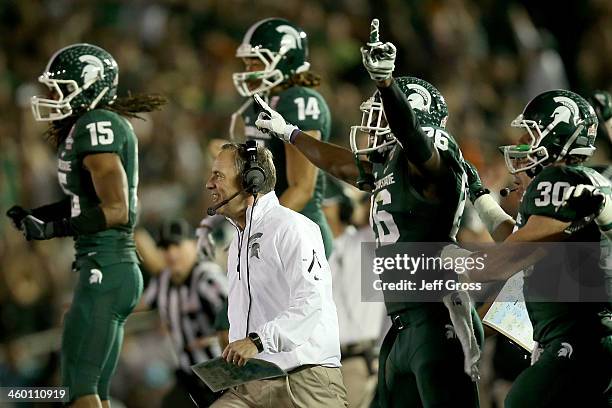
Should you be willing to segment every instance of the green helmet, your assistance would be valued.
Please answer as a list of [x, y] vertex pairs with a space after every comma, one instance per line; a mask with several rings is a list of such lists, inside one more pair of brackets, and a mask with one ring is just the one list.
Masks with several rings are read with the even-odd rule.
[[449, 113], [447, 105], [444, 98], [437, 88], [428, 82], [415, 77], [400, 77], [395, 80], [408, 100], [419, 121], [422, 126], [433, 126], [445, 128]]
[[[350, 140], [351, 148], [354, 154], [369, 154], [376, 151], [381, 153], [389, 148], [389, 146], [397, 142], [388, 125], [384, 115], [383, 105], [378, 90], [373, 96], [361, 104], [362, 118], [361, 125], [351, 127]], [[432, 126], [445, 128], [448, 117], [448, 108], [444, 98], [437, 88], [428, 82], [415, 77], [397, 77], [395, 81], [406, 98], [417, 117], [421, 126]], [[357, 141], [358, 131], [370, 134], [368, 148], [359, 148]]]
[[[311, 65], [307, 62], [308, 56], [307, 34], [300, 28], [286, 20], [278, 18], [269, 18], [257, 22], [248, 29], [236, 53], [237, 58], [257, 58], [264, 64], [264, 69], [260, 71], [233, 73], [233, 81], [239, 94], [246, 97], [269, 90], [287, 80], [294, 74], [307, 71]], [[257, 87], [250, 89], [248, 83], [260, 81]]]
[[594, 143], [597, 132], [598, 119], [593, 109], [586, 100], [577, 94], [566, 90], [553, 90], [539, 94], [528, 103], [521, 114], [512, 122], [511, 126], [526, 129], [530, 138], [529, 144], [510, 145], [501, 147], [509, 171], [513, 174], [532, 169], [536, 170], [542, 166], [561, 161], [568, 156], [590, 157], [595, 150]]
[[55, 99], [39, 96], [32, 97], [31, 102], [33, 114], [37, 121], [53, 121], [65, 118], [74, 114], [93, 109], [99, 105], [111, 105], [115, 100], [118, 81], [118, 66], [111, 54], [99, 47], [84, 43], [79, 43], [68, 46], [57, 51], [51, 58], [44, 72], [37, 80], [46, 85], [54, 94]]

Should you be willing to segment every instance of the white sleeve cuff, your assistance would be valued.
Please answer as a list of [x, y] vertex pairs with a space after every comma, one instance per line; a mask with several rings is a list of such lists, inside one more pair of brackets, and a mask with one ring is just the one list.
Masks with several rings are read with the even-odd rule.
[[474, 201], [474, 206], [481, 220], [486, 225], [488, 232], [493, 233], [499, 225], [506, 221], [513, 221], [513, 218], [505, 212], [497, 202], [492, 198], [490, 194], [483, 194]]

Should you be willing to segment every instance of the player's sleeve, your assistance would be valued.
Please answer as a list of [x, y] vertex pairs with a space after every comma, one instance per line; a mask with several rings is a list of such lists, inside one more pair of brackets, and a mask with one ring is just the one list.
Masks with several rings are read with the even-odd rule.
[[73, 147], [78, 155], [83, 156], [90, 154], [103, 153], [119, 153], [124, 149], [126, 131], [128, 131], [127, 121], [118, 115], [112, 112], [101, 110], [95, 110], [83, 115], [76, 123], [73, 136], [74, 142]]
[[399, 142], [409, 160], [413, 163], [417, 165], [425, 163], [432, 157], [434, 148], [432, 140], [424, 133], [414, 112], [397, 83], [394, 80], [389, 87], [383, 87], [379, 88], [387, 121], [392, 132]]
[[550, 166], [542, 170], [542, 171], [529, 185], [523, 198], [523, 206], [525, 215], [537, 215], [544, 216], [565, 222], [571, 222], [577, 219], [576, 212], [570, 208], [561, 205], [563, 201], [563, 196], [567, 188], [580, 184], [592, 184], [586, 176], [582, 176], [576, 171], [568, 167]]
[[303, 131], [318, 130], [325, 134], [324, 129], [329, 128], [330, 124], [330, 114], [329, 109], [324, 99], [317, 93], [309, 92], [297, 87], [295, 90], [291, 89], [284, 92], [275, 108], [284, 118], [287, 122], [295, 125]]

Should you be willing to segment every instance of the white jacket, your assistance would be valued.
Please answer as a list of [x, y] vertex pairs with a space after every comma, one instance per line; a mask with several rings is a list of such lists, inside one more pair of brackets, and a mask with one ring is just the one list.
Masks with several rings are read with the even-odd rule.
[[230, 246], [228, 256], [229, 300], [228, 314], [230, 325], [229, 338], [230, 342], [245, 338], [248, 333], [256, 332], [262, 340], [264, 351], [255, 357], [272, 362], [287, 370], [306, 364], [318, 364], [330, 367], [340, 367], [339, 331], [336, 309], [332, 296], [332, 286], [330, 269], [327, 261], [319, 227], [305, 216], [280, 205], [274, 191], [259, 197], [254, 209], [251, 223], [251, 206], [247, 207], [246, 228], [237, 233]]

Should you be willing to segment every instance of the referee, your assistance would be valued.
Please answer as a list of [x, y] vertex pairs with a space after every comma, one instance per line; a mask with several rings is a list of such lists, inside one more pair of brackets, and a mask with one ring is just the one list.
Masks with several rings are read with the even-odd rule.
[[183, 219], [166, 221], [162, 226], [158, 243], [162, 250], [165, 261], [165, 267], [159, 275], [152, 278], [144, 293], [138, 311], [158, 309], [162, 321], [168, 329], [178, 358], [175, 387], [163, 398], [162, 407], [194, 406], [192, 400], [200, 407], [209, 406], [218, 396], [208, 389], [191, 371], [190, 366], [221, 355], [221, 348], [218, 340], [215, 319], [227, 298], [227, 279], [220, 266], [198, 256], [194, 232], [188, 222]]

